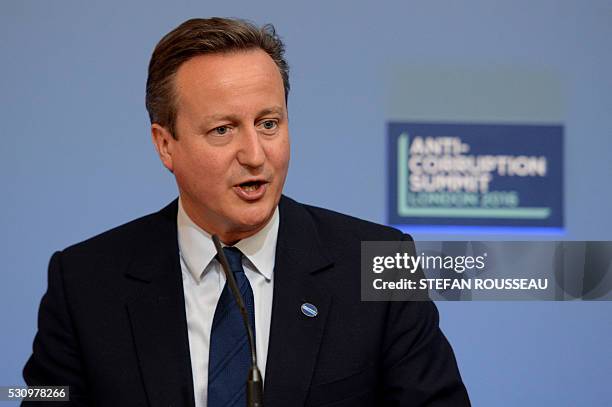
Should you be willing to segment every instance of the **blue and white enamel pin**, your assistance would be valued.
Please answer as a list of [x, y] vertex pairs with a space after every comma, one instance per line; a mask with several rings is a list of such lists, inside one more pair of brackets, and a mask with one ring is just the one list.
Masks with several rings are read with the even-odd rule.
[[313, 318], [317, 316], [318, 312], [318, 310], [316, 306], [310, 303], [305, 303], [301, 305], [301, 310], [304, 315], [308, 317]]

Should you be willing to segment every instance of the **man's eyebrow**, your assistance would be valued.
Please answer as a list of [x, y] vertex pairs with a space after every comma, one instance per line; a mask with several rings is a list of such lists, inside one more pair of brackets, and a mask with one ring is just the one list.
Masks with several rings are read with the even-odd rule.
[[276, 114], [280, 115], [284, 117], [285, 113], [285, 111], [282, 107], [278, 106], [273, 106], [275, 107], [266, 108], [259, 112], [258, 117], [259, 117], [271, 114]]
[[216, 121], [229, 121], [234, 122], [239, 120], [238, 116], [231, 114], [215, 114], [213, 115], [205, 116], [203, 120], [207, 122]]
[[[230, 114], [213, 114], [203, 118], [205, 122], [218, 121], [227, 121], [236, 122], [241, 119], [236, 115]], [[266, 108], [257, 113], [257, 117], [259, 117], [271, 114], [277, 114], [284, 117], [285, 113], [284, 109], [279, 106], [274, 106], [269, 108]]]

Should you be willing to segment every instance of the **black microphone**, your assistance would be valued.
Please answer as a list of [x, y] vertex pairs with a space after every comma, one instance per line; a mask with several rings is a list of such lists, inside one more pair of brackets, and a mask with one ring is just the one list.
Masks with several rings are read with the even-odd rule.
[[246, 393], [247, 399], [247, 407], [263, 407], [263, 383], [260, 371], [257, 365], [256, 347], [254, 341], [254, 337], [252, 329], [249, 323], [248, 312], [245, 307], [243, 299], [238, 289], [236, 281], [223, 251], [221, 243], [217, 235], [213, 235], [212, 237], [217, 253], [218, 258], [226, 275], [226, 279], [243, 319], [244, 326], [247, 332], [248, 340], [251, 353], [251, 365], [248, 376]]

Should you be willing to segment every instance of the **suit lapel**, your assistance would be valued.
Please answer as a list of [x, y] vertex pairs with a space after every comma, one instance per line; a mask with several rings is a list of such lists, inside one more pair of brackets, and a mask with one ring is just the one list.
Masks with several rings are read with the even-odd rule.
[[194, 406], [194, 397], [185, 309], [176, 228], [177, 201], [174, 202], [152, 217], [150, 234], [143, 239], [140, 250], [135, 256], [127, 272], [127, 278], [133, 280], [137, 287], [138, 293], [127, 305], [136, 350], [147, 395], [151, 406]]
[[[280, 223], [274, 270], [274, 289], [273, 306], [266, 369], [264, 396], [265, 405], [269, 407], [290, 405], [299, 406], [304, 404], [310, 384], [324, 330], [326, 319], [332, 305], [332, 297], [317, 278], [323, 270], [329, 269], [332, 264], [320, 243], [319, 237], [311, 216], [302, 206], [283, 196], [280, 203]], [[317, 307], [318, 313], [315, 317], [308, 317], [301, 312], [301, 305], [305, 303], [311, 303]]]
[[[281, 218], [275, 260], [273, 306], [266, 369], [264, 399], [266, 406], [299, 406], [305, 403], [332, 300], [330, 293], [317, 277], [333, 265], [322, 245], [310, 213], [299, 204], [283, 196], [279, 205]], [[145, 237], [126, 274], [138, 292], [127, 304], [135, 346], [146, 392], [151, 406], [195, 406], [183, 291], [176, 228], [177, 200], [151, 218], [151, 234]], [[300, 308], [305, 302], [317, 306], [317, 317], [305, 317]]]

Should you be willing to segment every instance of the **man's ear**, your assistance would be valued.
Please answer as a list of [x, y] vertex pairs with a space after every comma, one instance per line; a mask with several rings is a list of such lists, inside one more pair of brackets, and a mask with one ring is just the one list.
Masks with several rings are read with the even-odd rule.
[[173, 160], [172, 153], [174, 149], [174, 145], [177, 141], [172, 135], [168, 129], [156, 123], [151, 124], [151, 130], [152, 140], [163, 164], [170, 172], [173, 172]]

